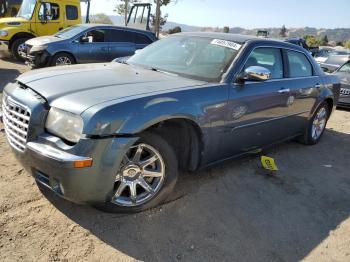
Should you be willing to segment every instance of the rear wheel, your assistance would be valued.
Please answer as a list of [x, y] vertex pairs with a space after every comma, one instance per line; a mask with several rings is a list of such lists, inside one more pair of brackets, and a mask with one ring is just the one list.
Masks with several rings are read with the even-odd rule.
[[22, 56], [26, 54], [26, 47], [25, 42], [30, 39], [28, 38], [18, 38], [20, 39], [16, 39], [12, 44], [10, 50], [11, 48], [11, 52], [15, 59], [18, 61], [24, 62], [25, 60], [26, 59]]
[[318, 143], [322, 136], [325, 130], [327, 122], [329, 118], [331, 110], [326, 102], [324, 102], [318, 107], [313, 116], [310, 120], [305, 134], [304, 135], [302, 139], [303, 144], [312, 145]]
[[55, 55], [54, 55], [51, 61], [50, 65], [53, 66], [59, 66], [70, 65], [75, 64], [75, 60], [73, 56], [67, 53], [59, 53]]
[[128, 152], [124, 155], [123, 160], [119, 168], [116, 172], [113, 197], [107, 202], [96, 207], [108, 212], [116, 212], [126, 213], [139, 212], [156, 206], [164, 202], [171, 193], [176, 183], [178, 172], [178, 168], [177, 159], [173, 149], [170, 146], [162, 137], [153, 133], [144, 133], [139, 141], [133, 146], [129, 148]]

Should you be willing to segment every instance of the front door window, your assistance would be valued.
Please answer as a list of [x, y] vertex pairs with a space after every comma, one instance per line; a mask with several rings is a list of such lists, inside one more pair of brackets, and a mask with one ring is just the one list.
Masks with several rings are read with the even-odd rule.
[[42, 3], [39, 10], [38, 17], [40, 21], [54, 21], [59, 19], [60, 13], [59, 7], [57, 4], [51, 3]]

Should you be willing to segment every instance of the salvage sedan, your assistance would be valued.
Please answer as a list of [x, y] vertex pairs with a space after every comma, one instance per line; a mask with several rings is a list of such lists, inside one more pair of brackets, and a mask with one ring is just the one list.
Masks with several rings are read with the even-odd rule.
[[131, 56], [138, 50], [143, 48], [157, 40], [153, 32], [143, 30], [139, 30], [130, 28], [107, 25], [83, 24], [65, 29], [52, 36], [47, 36], [31, 39], [26, 42], [25, 52], [21, 54], [29, 65], [34, 68], [49, 66], [54, 66], [69, 65], [79, 63], [85, 63], [108, 62], [119, 57]]
[[349, 61], [346, 63], [341, 67], [334, 73], [335, 75], [339, 76], [341, 82], [340, 97], [337, 105], [341, 107], [350, 107], [350, 61]]
[[176, 183], [179, 170], [193, 171], [222, 161], [254, 152], [282, 141], [295, 138], [307, 145], [316, 144], [321, 138], [334, 105], [338, 102], [340, 84], [337, 76], [324, 74], [315, 61], [305, 49], [285, 42], [236, 35], [215, 33], [182, 33], [161, 40], [142, 50], [123, 63], [78, 65], [37, 70], [20, 75], [15, 84], [9, 84], [4, 88], [3, 118], [7, 139], [18, 159], [37, 181], [63, 198], [79, 203], [87, 203], [110, 212], [138, 212], [163, 203], [170, 195]]

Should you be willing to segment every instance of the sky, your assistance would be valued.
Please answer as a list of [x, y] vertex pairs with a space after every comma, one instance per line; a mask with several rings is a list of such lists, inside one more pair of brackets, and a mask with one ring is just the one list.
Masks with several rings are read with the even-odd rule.
[[[255, 28], [268, 27], [280, 27], [284, 25], [287, 27], [302, 27], [333, 28], [350, 28], [350, 0], [246, 0], [173, 0], [175, 1], [162, 9], [162, 13], [168, 13], [168, 21], [184, 24], [205, 27], [203, 26], [220, 27], [226, 26], [233, 27]], [[114, 7], [119, 1], [115, 0], [92, 0], [91, 13], [105, 13], [111, 15], [117, 15], [113, 11]], [[153, 12], [156, 5], [152, 5]], [[150, 2], [146, 0], [142, 2]]]

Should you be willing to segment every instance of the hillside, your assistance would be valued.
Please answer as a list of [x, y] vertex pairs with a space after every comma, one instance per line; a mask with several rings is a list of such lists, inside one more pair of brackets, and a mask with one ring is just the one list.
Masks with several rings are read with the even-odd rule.
[[[312, 35], [320, 37], [327, 35], [329, 41], [336, 41], [336, 42], [348, 40], [350, 39], [350, 28], [325, 29], [320, 29], [308, 27], [302, 28], [288, 28], [288, 37], [302, 37], [306, 35]], [[178, 23], [169, 21], [163, 26], [163, 30], [166, 31], [177, 26], [180, 26], [184, 32], [197, 31], [221, 31], [221, 28], [205, 27], [201, 27]], [[247, 29], [239, 27], [230, 27], [230, 33], [256, 35], [257, 30], [261, 29], [268, 30], [270, 34], [270, 37], [279, 37], [280, 28], [265, 28]], [[122, 17], [116, 15], [110, 16], [110, 17], [114, 24], [118, 25], [122, 25], [123, 21]]]

